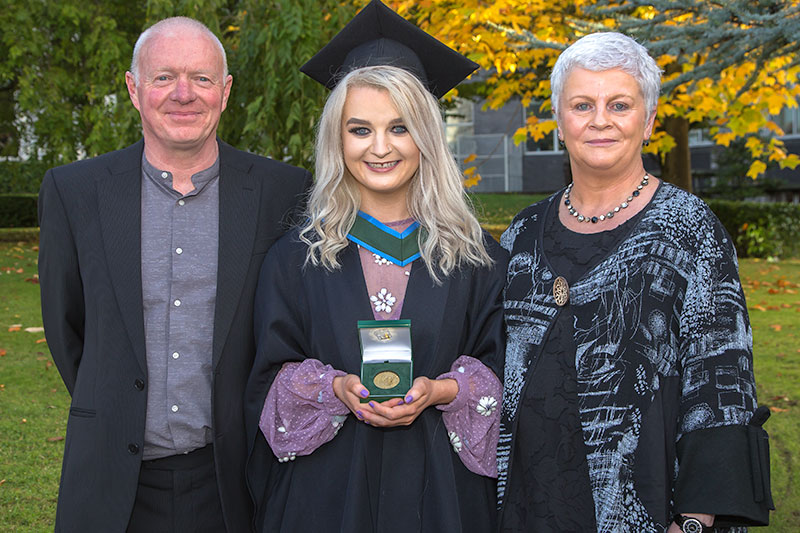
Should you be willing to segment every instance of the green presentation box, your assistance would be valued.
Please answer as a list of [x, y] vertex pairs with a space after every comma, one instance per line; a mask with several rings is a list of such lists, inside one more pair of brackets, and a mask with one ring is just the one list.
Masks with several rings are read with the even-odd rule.
[[360, 400], [365, 403], [371, 400], [380, 401], [403, 397], [410, 388], [413, 380], [413, 364], [411, 340], [411, 320], [381, 320], [357, 321], [362, 356], [361, 373], [361, 381], [370, 393], [368, 398]]

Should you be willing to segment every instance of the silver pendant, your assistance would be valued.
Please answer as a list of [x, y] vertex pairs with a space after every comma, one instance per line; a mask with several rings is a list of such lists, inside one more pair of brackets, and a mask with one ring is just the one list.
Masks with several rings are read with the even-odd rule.
[[554, 280], [553, 290], [553, 294], [555, 301], [558, 306], [563, 306], [567, 304], [569, 300], [569, 288], [568, 284], [566, 280], [563, 276], [559, 276]]

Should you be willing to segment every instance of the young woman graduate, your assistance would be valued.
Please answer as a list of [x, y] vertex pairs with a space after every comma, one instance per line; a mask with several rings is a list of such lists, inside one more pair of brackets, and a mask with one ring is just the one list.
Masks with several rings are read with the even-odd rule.
[[[466, 199], [460, 173], [448, 148], [437, 100], [478, 66], [423, 32], [379, 2], [374, 0], [300, 70], [332, 89], [321, 118], [316, 147], [316, 181], [309, 198], [306, 221], [272, 247], [262, 267], [255, 304], [258, 352], [246, 393], [251, 447], [247, 475], [256, 506], [257, 531], [345, 531], [349, 532], [430, 531], [491, 531], [495, 526], [496, 458], [503, 351], [501, 294], [507, 260], [501, 247], [482, 231]], [[371, 398], [359, 376], [362, 361], [357, 321], [410, 319], [414, 380], [401, 396], [382, 403]]]

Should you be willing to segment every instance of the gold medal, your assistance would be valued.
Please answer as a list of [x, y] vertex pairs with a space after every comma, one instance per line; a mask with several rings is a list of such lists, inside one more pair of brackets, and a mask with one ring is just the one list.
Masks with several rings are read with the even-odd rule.
[[569, 287], [567, 282], [565, 278], [559, 275], [554, 281], [553, 290], [553, 294], [555, 301], [558, 306], [563, 306], [567, 304], [569, 299]]
[[395, 372], [386, 370], [378, 373], [373, 379], [374, 385], [379, 388], [385, 390], [391, 389], [398, 385], [400, 381], [399, 375]]
[[385, 328], [381, 328], [379, 329], [377, 328], [372, 331], [372, 335], [375, 340], [379, 342], [389, 342], [393, 337], [391, 329]]

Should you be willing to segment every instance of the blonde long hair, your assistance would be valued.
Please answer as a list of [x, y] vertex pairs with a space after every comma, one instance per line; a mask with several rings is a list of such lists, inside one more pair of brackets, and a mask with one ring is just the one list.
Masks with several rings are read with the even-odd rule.
[[337, 254], [348, 246], [347, 235], [355, 220], [360, 204], [360, 194], [356, 183], [347, 170], [344, 162], [341, 121], [348, 90], [353, 87], [370, 87], [386, 91], [420, 151], [420, 166], [410, 185], [407, 199], [408, 211], [424, 230], [420, 235], [421, 256], [432, 278], [439, 284], [441, 275], [446, 276], [461, 266], [490, 266], [492, 261], [484, 245], [483, 234], [462, 184], [462, 175], [447, 144], [440, 109], [437, 101], [413, 74], [393, 66], [372, 66], [355, 70], [346, 75], [329, 95], [318, 126], [316, 145], [316, 176], [307, 207], [307, 223], [301, 228], [300, 239], [308, 245], [306, 261], [333, 271], [341, 267]]

